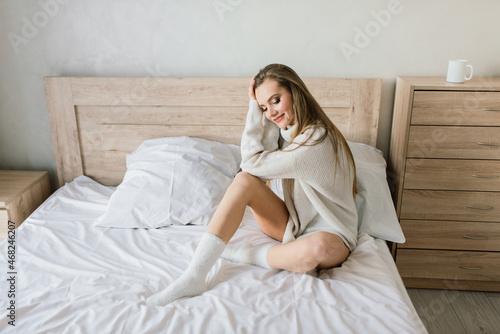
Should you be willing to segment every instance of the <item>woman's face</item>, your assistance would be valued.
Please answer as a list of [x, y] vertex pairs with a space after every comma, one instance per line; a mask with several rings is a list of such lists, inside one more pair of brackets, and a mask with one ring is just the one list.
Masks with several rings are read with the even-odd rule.
[[259, 105], [265, 114], [266, 118], [278, 125], [278, 128], [285, 129], [295, 123], [294, 116], [292, 94], [284, 87], [280, 86], [278, 82], [275, 80], [267, 78], [262, 84], [256, 88], [255, 93]]

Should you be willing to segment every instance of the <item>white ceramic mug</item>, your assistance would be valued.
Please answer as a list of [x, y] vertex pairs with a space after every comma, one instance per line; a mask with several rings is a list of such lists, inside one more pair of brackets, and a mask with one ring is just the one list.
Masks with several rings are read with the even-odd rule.
[[[458, 59], [456, 60], [450, 60], [448, 67], [447, 80], [448, 82], [457, 83], [462, 83], [466, 80], [471, 80], [473, 73], [473, 69], [472, 65], [467, 65], [467, 60], [462, 60]], [[466, 67], [470, 68], [470, 75], [466, 78]]]

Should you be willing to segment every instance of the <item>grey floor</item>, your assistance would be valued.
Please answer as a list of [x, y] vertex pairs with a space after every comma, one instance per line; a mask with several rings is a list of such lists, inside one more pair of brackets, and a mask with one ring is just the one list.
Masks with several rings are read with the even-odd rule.
[[429, 334], [463, 334], [485, 333], [500, 334], [500, 292], [483, 292], [448, 290], [412, 289], [407, 289], [410, 297]]

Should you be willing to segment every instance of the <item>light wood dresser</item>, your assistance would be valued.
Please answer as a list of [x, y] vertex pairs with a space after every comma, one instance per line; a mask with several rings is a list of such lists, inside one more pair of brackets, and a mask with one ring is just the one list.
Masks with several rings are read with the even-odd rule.
[[6, 238], [9, 228], [9, 221], [13, 222], [16, 228], [51, 194], [48, 172], [30, 171], [14, 171], [0, 170], [0, 242]]
[[406, 237], [406, 243], [397, 245], [395, 251], [397, 266], [406, 287], [467, 290], [500, 291], [500, 78], [475, 78], [463, 84], [446, 83], [445, 78], [397, 77], [389, 162], [389, 168], [397, 214]]

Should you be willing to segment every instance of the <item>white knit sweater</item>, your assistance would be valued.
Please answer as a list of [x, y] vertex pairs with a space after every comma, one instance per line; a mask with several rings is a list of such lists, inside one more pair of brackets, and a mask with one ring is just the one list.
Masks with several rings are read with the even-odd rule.
[[[338, 236], [342, 238], [351, 251], [355, 248], [357, 239], [357, 214], [354, 200], [352, 194], [352, 185], [354, 174], [349, 172], [348, 160], [343, 151], [334, 156], [331, 141], [327, 138], [318, 144], [313, 145], [307, 144], [299, 147], [313, 132], [309, 142], [313, 142], [323, 134], [323, 129], [312, 129], [296, 137], [294, 141], [289, 143], [295, 127], [285, 130], [281, 130], [273, 123], [267, 119], [255, 100], [251, 100], [241, 144], [242, 161], [241, 166], [242, 170], [260, 178], [264, 181], [274, 179], [294, 179], [293, 200], [289, 197], [287, 189], [283, 189], [285, 203], [290, 215], [288, 226], [284, 238], [284, 242], [288, 242], [301, 235], [311, 221], [321, 219], [329, 224]], [[279, 150], [277, 145], [281, 135], [284, 141], [283, 149]], [[340, 159], [336, 168], [336, 158]]]

